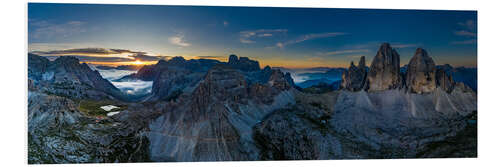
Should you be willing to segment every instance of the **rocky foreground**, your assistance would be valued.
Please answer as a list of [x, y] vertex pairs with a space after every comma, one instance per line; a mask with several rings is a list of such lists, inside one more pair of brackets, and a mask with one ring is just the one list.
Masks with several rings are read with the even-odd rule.
[[[444, 69], [436, 66], [426, 50], [418, 49], [409, 63], [406, 72], [400, 72], [398, 53], [387, 44], [383, 44], [368, 69], [363, 56], [356, 67], [353, 62], [343, 76], [342, 89], [319, 94], [311, 94], [297, 88], [289, 74], [267, 67], [261, 69], [257, 61], [231, 55], [227, 63], [210, 60], [185, 60], [179, 57], [141, 68], [137, 73], [121, 79], [137, 79], [153, 81], [153, 92], [139, 101], [131, 101], [97, 72], [69, 57], [62, 57], [52, 62], [42, 57], [30, 54], [28, 72], [29, 85], [28, 104], [28, 163], [143, 162], [194, 161], [271, 160], [337, 159], [447, 157], [477, 157], [476, 117], [477, 103], [476, 93], [463, 83], [454, 81]], [[110, 105], [120, 106], [119, 114], [108, 116], [95, 106]]]

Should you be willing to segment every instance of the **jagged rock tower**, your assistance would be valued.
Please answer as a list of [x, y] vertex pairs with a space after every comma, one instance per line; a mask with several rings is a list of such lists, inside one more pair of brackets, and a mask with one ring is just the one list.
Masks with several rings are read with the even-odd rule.
[[342, 79], [342, 84], [341, 86], [346, 89], [352, 91], [359, 91], [363, 89], [364, 89], [366, 81], [367, 71], [365, 63], [365, 58], [366, 57], [362, 56], [357, 66], [356, 67], [352, 61], [351, 64], [348, 70], [348, 71], [343, 72]]
[[422, 94], [423, 93], [428, 93], [434, 91], [436, 87], [436, 67], [434, 62], [424, 49], [418, 48], [415, 54], [411, 59], [408, 65], [408, 68], [406, 76], [406, 84], [408, 88], [411, 92]]
[[370, 69], [367, 76], [368, 82], [368, 91], [379, 91], [383, 90], [399, 88], [402, 86], [401, 77], [399, 73], [400, 71], [400, 59], [399, 55], [396, 50], [392, 49], [389, 43], [383, 43], [379, 49], [371, 64]]

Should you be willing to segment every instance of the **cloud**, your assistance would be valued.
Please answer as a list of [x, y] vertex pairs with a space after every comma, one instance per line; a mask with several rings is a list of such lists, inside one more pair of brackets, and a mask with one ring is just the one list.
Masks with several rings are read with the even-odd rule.
[[456, 45], [460, 45], [475, 44], [477, 43], [477, 22], [473, 20], [466, 20], [468, 21], [458, 23], [458, 25], [462, 26], [462, 27], [467, 30], [454, 31], [454, 34], [458, 36], [461, 36], [469, 39], [466, 40], [458, 41], [453, 41], [449, 43]]
[[152, 88], [153, 81], [146, 81], [138, 80], [135, 80], [131, 81], [121, 81], [123, 82], [112, 81], [111, 83], [119, 89], [124, 92], [128, 94], [135, 95], [143, 95], [147, 94], [151, 92]]
[[242, 38], [240, 38], [240, 42], [243, 43], [247, 44], [254, 43], [256, 42], [254, 41]]
[[139, 54], [135, 54], [137, 55], [131, 55], [127, 57], [113, 57], [115, 56], [107, 57], [103, 57], [99, 56], [99, 57], [94, 56], [74, 55], [68, 55], [48, 56], [44, 56], [52, 60], [62, 56], [70, 56], [78, 58], [80, 61], [85, 62], [127, 62], [139, 60], [140, 61], [157, 61], [162, 59], [166, 59], [169, 57], [163, 56], [151, 56]]
[[339, 32], [328, 32], [328, 33], [310, 34], [303, 35], [296, 39], [283, 42], [278, 42], [276, 45], [276, 47], [278, 47], [282, 49], [286, 46], [288, 45], [295, 44], [310, 40], [322, 38], [334, 37], [344, 35], [348, 34], [347, 33]]
[[128, 53], [135, 54], [139, 54], [139, 53], [143, 54], [146, 52], [139, 52], [123, 49], [116, 49], [96, 48], [78, 48], [76, 49], [54, 50], [50, 51], [34, 51], [33, 53], [37, 54], [50, 55], [106, 55], [119, 54]]
[[227, 21], [223, 21], [223, 23], [224, 27], [225, 27], [229, 26], [229, 22]]
[[368, 49], [355, 49], [351, 50], [341, 50], [328, 52], [322, 53], [318, 53], [318, 55], [329, 56], [337, 55], [341, 55], [353, 53], [363, 53], [370, 52], [370, 50]]
[[83, 33], [87, 31], [88, 30], [82, 26], [86, 24], [87, 23], [80, 21], [69, 21], [64, 23], [56, 24], [43, 20], [29, 20], [28, 22], [28, 26], [33, 29], [33, 30], [29, 32], [31, 37], [38, 39], [39, 38], [46, 38], [63, 37], [67, 37], [78, 34]]
[[144, 61], [156, 61], [164, 59], [163, 60], [170, 58], [170, 56], [153, 56], [147, 55], [143, 53], [139, 53], [129, 56], [130, 57], [134, 58], [135, 60]]
[[63, 55], [59, 56], [45, 56], [52, 60], [62, 56], [70, 56], [78, 58], [81, 62], [126, 62], [133, 61], [133, 59], [132, 58], [116, 57], [99, 57], [91, 56], [73, 55]]
[[476, 37], [477, 35], [476, 33], [464, 30], [460, 30], [462, 31], [455, 31], [454, 34], [460, 36]]
[[263, 34], [259, 34], [258, 37], [270, 37], [274, 35], [270, 33], [265, 33]]
[[476, 44], [477, 42], [477, 40], [475, 39], [470, 39], [472, 40], [457, 41], [450, 42], [452, 43], [450, 44], [459, 45], [463, 45], [472, 44]]
[[474, 20], [468, 20], [464, 22], [459, 22], [458, 25], [459, 25], [470, 30], [476, 30], [477, 28], [477, 22]]
[[347, 57], [355, 59], [358, 59], [362, 57], [363, 56], [367, 57], [364, 55], [351, 55], [347, 56]]
[[393, 48], [414, 48], [418, 46], [417, 44], [395, 44], [390, 46]]
[[283, 48], [284, 48], [285, 44], [284, 43], [278, 42], [277, 44], [276, 42], [276, 47]]
[[185, 40], [184, 42], [184, 36], [182, 35], [176, 35], [178, 36], [171, 37], [168, 39], [170, 43], [178, 46], [185, 47], [191, 46], [191, 44], [186, 42]]
[[127, 62], [139, 60], [140, 61], [157, 61], [163, 59], [167, 59], [171, 56], [164, 56], [160, 55], [156, 56], [147, 55], [146, 52], [139, 51], [135, 51], [124, 49], [119, 49], [97, 48], [78, 48], [74, 49], [57, 50], [47, 51], [34, 51], [29, 53], [31, 53], [53, 58], [56, 58], [60, 56], [72, 56], [77, 58], [81, 61], [88, 62]]
[[286, 33], [289, 31], [286, 29], [260, 29], [256, 30], [240, 31], [240, 42], [243, 43], [247, 44], [256, 43], [255, 39], [257, 38], [266, 37], [270, 37], [274, 35], [275, 34], [279, 34]]

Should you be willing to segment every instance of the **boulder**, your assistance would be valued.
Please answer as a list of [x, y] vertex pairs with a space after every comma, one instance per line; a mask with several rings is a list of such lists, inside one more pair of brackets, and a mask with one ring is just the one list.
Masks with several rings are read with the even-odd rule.
[[389, 43], [383, 43], [379, 49], [371, 64], [370, 69], [367, 76], [368, 81], [369, 91], [379, 91], [383, 90], [399, 88], [402, 86], [401, 82], [401, 78], [399, 74], [400, 70], [400, 59], [399, 55], [396, 50], [392, 49]]
[[417, 48], [415, 55], [411, 59], [408, 66], [406, 77], [406, 83], [408, 88], [411, 92], [420, 93], [418, 94], [433, 92], [436, 87], [436, 67], [434, 62], [425, 50], [421, 48]]

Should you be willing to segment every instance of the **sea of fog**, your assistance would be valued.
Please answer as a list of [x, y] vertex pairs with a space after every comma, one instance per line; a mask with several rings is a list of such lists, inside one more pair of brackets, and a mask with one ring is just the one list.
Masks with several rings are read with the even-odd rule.
[[281, 69], [281, 71], [286, 72], [284, 73], [289, 72], [295, 84], [300, 83], [301, 83], [308, 80], [312, 79], [314, 79], [307, 75], [303, 75], [303, 74], [310, 73], [323, 73], [327, 71], [327, 69], [316, 70], [306, 69]]
[[153, 81], [132, 80], [122, 81], [117, 81], [117, 79], [119, 79], [127, 75], [129, 75], [134, 73], [137, 71], [127, 70], [115, 70], [117, 69], [106, 70], [98, 69], [94, 67], [90, 67], [98, 71], [103, 78], [108, 80], [116, 87], [122, 91], [128, 94], [133, 95], [143, 95], [147, 94], [151, 92], [152, 88]]

